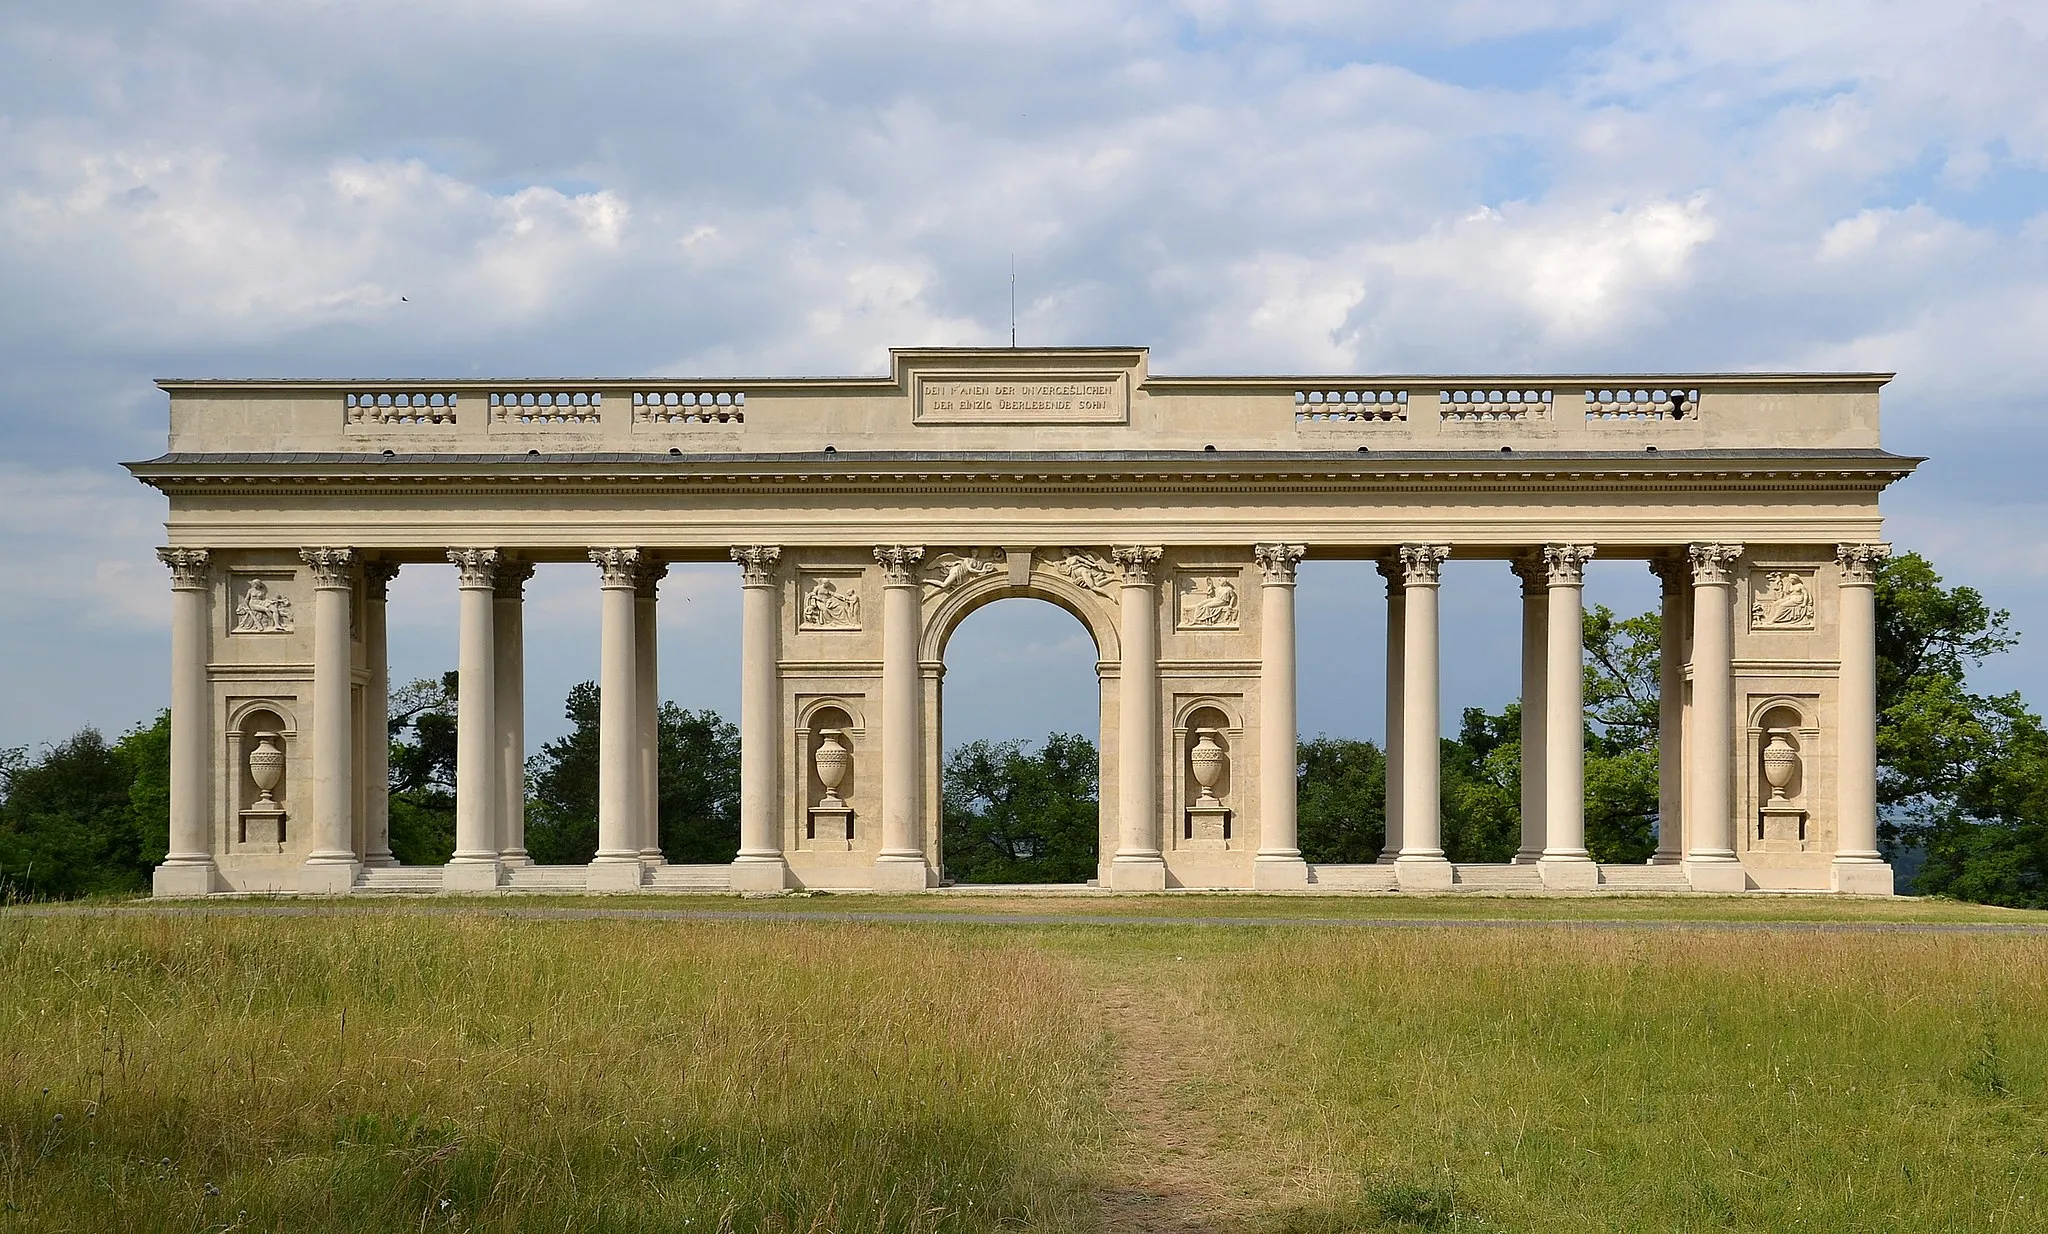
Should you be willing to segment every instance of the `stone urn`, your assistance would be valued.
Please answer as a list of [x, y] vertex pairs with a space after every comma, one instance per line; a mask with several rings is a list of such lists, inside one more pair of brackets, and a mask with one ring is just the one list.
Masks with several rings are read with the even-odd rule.
[[270, 808], [275, 806], [274, 791], [281, 779], [285, 762], [285, 755], [277, 744], [279, 733], [264, 731], [254, 734], [257, 745], [248, 755], [248, 765], [252, 779], [259, 791], [258, 808]]
[[1189, 756], [1193, 775], [1200, 790], [1198, 805], [1214, 805], [1219, 801], [1214, 790], [1222, 778], [1227, 765], [1228, 755], [1218, 742], [1215, 730], [1201, 729], [1196, 732], [1196, 743]]
[[820, 732], [818, 745], [814, 753], [814, 765], [820, 781], [825, 790], [825, 796], [820, 805], [825, 808], [838, 808], [844, 805], [838, 795], [838, 790], [850, 769], [852, 758], [851, 751], [840, 742], [841, 730], [827, 729]]
[[1770, 803], [1780, 803], [1788, 800], [1786, 791], [1798, 770], [1800, 762], [1799, 755], [1788, 737], [1782, 733], [1772, 733], [1767, 740], [1762, 756], [1763, 773], [1770, 790]]

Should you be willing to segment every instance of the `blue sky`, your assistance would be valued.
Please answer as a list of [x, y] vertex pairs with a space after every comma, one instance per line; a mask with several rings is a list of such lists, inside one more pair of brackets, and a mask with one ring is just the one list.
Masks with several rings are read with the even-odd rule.
[[[37, 744], [89, 722], [118, 731], [164, 702], [169, 586], [154, 558], [164, 506], [116, 465], [163, 449], [162, 375], [745, 375], [882, 372], [888, 346], [1005, 342], [1012, 253], [1024, 343], [1150, 345], [1155, 372], [1881, 369], [1901, 374], [1885, 395], [1886, 444], [1933, 460], [1886, 499], [1890, 538], [2013, 611], [2023, 648], [1987, 667], [1982, 684], [2048, 701], [2048, 505], [2041, 490], [2048, 369], [2048, 8], [2024, 3], [1457, 1], [1434, 5], [1286, 0], [790, 3], [523, 0], [465, 3], [17, 0], [0, 11], [0, 711], [0, 746]], [[990, 608], [964, 626], [949, 658], [948, 738], [1092, 730], [1092, 650], [1072, 620], [1023, 602]], [[1379, 583], [1367, 568], [1326, 563], [1303, 571], [1304, 730], [1377, 734]], [[1446, 576], [1447, 712], [1512, 696], [1514, 590], [1504, 568], [1469, 563]], [[732, 709], [737, 587], [730, 571], [689, 569], [667, 587], [663, 683], [684, 703]], [[535, 733], [558, 731], [559, 696], [596, 667], [595, 572], [558, 566], [536, 579], [530, 625]], [[394, 656], [401, 676], [436, 672], [454, 657], [452, 573], [412, 569], [395, 585]], [[1592, 597], [1639, 610], [1654, 594], [1640, 566], [1595, 563]]]

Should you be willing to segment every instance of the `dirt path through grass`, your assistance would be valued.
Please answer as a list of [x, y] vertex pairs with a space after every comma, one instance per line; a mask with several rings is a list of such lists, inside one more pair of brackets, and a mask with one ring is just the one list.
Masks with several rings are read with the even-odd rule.
[[1224, 1133], [1216, 1124], [1214, 1110], [1185, 1096], [1188, 1078], [1200, 1074], [1203, 1061], [1187, 1043], [1212, 1039], [1192, 999], [1160, 997], [1160, 990], [1119, 983], [1101, 990], [1099, 1008], [1122, 1047], [1106, 1102], [1125, 1130], [1112, 1165], [1112, 1181], [1096, 1191], [1108, 1234], [1217, 1233], [1235, 1226], [1226, 1219], [1235, 1208], [1220, 1184], [1225, 1172]]

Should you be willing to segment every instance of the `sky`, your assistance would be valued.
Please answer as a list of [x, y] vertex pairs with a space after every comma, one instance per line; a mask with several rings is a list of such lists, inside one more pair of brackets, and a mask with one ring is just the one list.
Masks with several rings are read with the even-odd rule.
[[[889, 346], [1005, 344], [1015, 259], [1018, 339], [1028, 345], [1145, 344], [1156, 373], [1882, 370], [1885, 445], [1931, 461], [1884, 498], [1889, 539], [2012, 612], [2022, 647], [1986, 666], [1979, 684], [2048, 703], [2048, 502], [2042, 485], [2048, 383], [2048, 5], [2020, 2], [1453, 0], [1427, 5], [1350, 0], [677, 2], [196, 0], [182, 3], [9, 0], [0, 24], [0, 747], [42, 744], [90, 723], [114, 733], [166, 702], [169, 578], [154, 558], [166, 505], [118, 467], [164, 450], [163, 376], [754, 376], [884, 373]], [[1047, 606], [1015, 600], [970, 618], [949, 651], [947, 740], [1093, 730], [1093, 650], [1077, 623]], [[1309, 562], [1301, 578], [1302, 729], [1362, 737], [1379, 733], [1380, 584], [1366, 566]], [[689, 567], [665, 585], [663, 692], [687, 706], [736, 711], [737, 574], [726, 567]], [[1447, 715], [1514, 696], [1517, 601], [1504, 565], [1453, 562], [1444, 591]], [[533, 734], [554, 736], [567, 686], [596, 674], [596, 571], [554, 565], [535, 578], [528, 620]], [[393, 587], [394, 671], [402, 681], [453, 666], [453, 571], [409, 567]], [[1655, 598], [1641, 565], [1595, 562], [1588, 598], [1638, 612]]]

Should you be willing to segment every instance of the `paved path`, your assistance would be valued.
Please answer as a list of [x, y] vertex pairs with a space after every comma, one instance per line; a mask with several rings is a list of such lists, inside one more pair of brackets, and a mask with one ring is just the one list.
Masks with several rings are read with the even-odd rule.
[[725, 922], [916, 924], [1004, 926], [1333, 928], [1337, 929], [1554, 929], [1595, 931], [1690, 930], [1832, 934], [1929, 934], [2048, 936], [2048, 924], [2000, 923], [1725, 920], [1300, 917], [1022, 913], [955, 911], [913, 912], [893, 911], [531, 906], [446, 902], [432, 905], [246, 904], [185, 903], [96, 906], [33, 905], [0, 910], [0, 921], [9, 916], [100, 915], [187, 915], [304, 917], [397, 911], [423, 914], [453, 912], [532, 920], [620, 920]]

